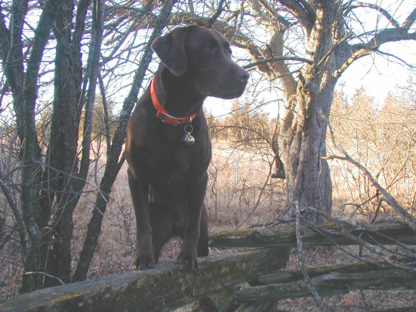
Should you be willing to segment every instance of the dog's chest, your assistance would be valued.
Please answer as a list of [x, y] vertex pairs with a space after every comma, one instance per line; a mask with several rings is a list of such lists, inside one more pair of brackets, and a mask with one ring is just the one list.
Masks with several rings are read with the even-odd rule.
[[160, 197], [173, 202], [184, 200], [187, 196], [187, 192], [190, 184], [193, 178], [193, 174], [196, 174], [194, 165], [191, 160], [191, 155], [182, 149], [185, 149], [181, 147], [179, 148], [169, 148], [158, 150], [149, 161], [147, 165], [147, 175], [152, 188]]
[[190, 170], [191, 170], [187, 155], [183, 155], [180, 153], [174, 153], [174, 151], [167, 151], [163, 154], [156, 154], [149, 160], [147, 169], [151, 180], [154, 177], [160, 179], [168, 181], [185, 179], [190, 175]]

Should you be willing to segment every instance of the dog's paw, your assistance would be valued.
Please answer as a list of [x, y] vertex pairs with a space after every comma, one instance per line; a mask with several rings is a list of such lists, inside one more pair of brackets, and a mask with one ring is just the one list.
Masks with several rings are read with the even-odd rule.
[[133, 271], [134, 270], [141, 270], [150, 269], [155, 267], [155, 264], [152, 253], [151, 255], [138, 255], [133, 262], [131, 267]]
[[198, 270], [199, 268], [199, 266], [196, 253], [189, 253], [181, 252], [177, 258], [176, 263], [179, 264], [183, 264], [187, 266], [190, 270], [194, 270], [194, 269]]

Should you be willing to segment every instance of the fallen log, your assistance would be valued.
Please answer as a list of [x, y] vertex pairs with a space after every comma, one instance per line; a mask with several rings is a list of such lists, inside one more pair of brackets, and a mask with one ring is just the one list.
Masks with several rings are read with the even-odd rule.
[[[308, 269], [307, 272], [311, 278], [321, 276], [328, 274], [337, 273], [363, 273], [377, 271], [383, 271], [393, 269], [388, 263], [382, 262], [376, 264], [361, 262], [359, 263], [353, 263], [344, 265], [340, 265], [330, 266]], [[304, 274], [300, 271], [280, 271], [269, 274], [263, 275], [257, 279], [250, 281], [250, 286], [259, 286], [263, 285], [284, 283], [291, 282], [304, 279]], [[397, 258], [396, 260], [401, 263], [405, 264], [414, 263], [416, 259], [408, 258]]]
[[[211, 238], [209, 247], [295, 247], [297, 243], [296, 241], [295, 226], [283, 226], [285, 227], [259, 229], [239, 230], [232, 230], [215, 234]], [[394, 240], [409, 245], [416, 245], [416, 233], [406, 223], [400, 222], [384, 222], [386, 223], [366, 224], [361, 224], [355, 228], [349, 225], [345, 225], [345, 228], [349, 229], [351, 233], [358, 236], [361, 233], [366, 233], [366, 230], [373, 232], [368, 235], [362, 235], [361, 239], [374, 244], [374, 240], [369, 235], [376, 239], [379, 243], [393, 245], [397, 244]], [[302, 227], [302, 242], [304, 246], [329, 245], [333, 244], [330, 240], [321, 234], [307, 227]], [[321, 226], [325, 229], [332, 231], [331, 240], [339, 245], [352, 245], [356, 244], [347, 238], [336, 234], [338, 228], [337, 225], [330, 223]], [[391, 240], [385, 237], [394, 238]]]
[[[346, 265], [326, 267], [308, 270], [312, 285], [315, 287], [320, 296], [326, 296], [341, 295], [356, 290], [389, 290], [396, 289], [407, 290], [416, 289], [416, 276], [399, 269], [390, 269], [365, 263], [358, 263]], [[235, 294], [235, 301], [241, 304], [255, 304], [269, 302], [274, 302], [278, 300], [284, 299], [308, 297], [312, 296], [304, 279], [301, 271], [294, 272], [279, 272], [261, 277], [249, 284], [258, 286], [252, 286], [241, 290]], [[384, 262], [379, 265], [386, 265]]]
[[170, 311], [191, 302], [227, 288], [259, 277], [259, 275], [270, 273], [285, 267], [289, 257], [289, 248], [268, 248], [234, 254], [219, 255], [200, 258], [200, 269], [196, 271], [189, 271], [186, 267], [172, 263], [160, 264], [155, 269], [143, 271], [131, 271], [114, 275], [104, 278], [49, 288], [24, 294], [0, 304], [0, 311], [4, 312], [41, 311], [92, 311]]

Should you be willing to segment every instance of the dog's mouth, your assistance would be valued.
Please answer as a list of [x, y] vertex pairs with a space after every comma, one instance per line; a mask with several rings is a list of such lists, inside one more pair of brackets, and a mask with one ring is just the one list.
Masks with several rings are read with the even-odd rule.
[[212, 92], [209, 90], [199, 88], [198, 91], [200, 94], [207, 97], [207, 96], [211, 96]]
[[237, 89], [235, 89], [230, 92], [231, 91], [227, 89], [217, 90], [212, 90], [200, 88], [198, 88], [198, 92], [202, 95], [206, 97], [210, 96], [213, 97], [224, 99], [232, 99], [240, 97], [243, 93], [245, 89], [245, 85]]

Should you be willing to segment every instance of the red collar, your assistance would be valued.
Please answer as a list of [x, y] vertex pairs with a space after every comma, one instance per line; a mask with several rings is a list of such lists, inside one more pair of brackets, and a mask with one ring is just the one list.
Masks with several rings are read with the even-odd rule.
[[187, 124], [191, 123], [194, 118], [195, 118], [196, 114], [194, 114], [184, 117], [175, 117], [170, 115], [163, 107], [159, 101], [156, 93], [155, 82], [155, 78], [153, 78], [150, 86], [150, 90], [152, 102], [154, 106], [154, 107], [157, 111], [156, 117], [160, 119], [165, 123], [170, 125]]

